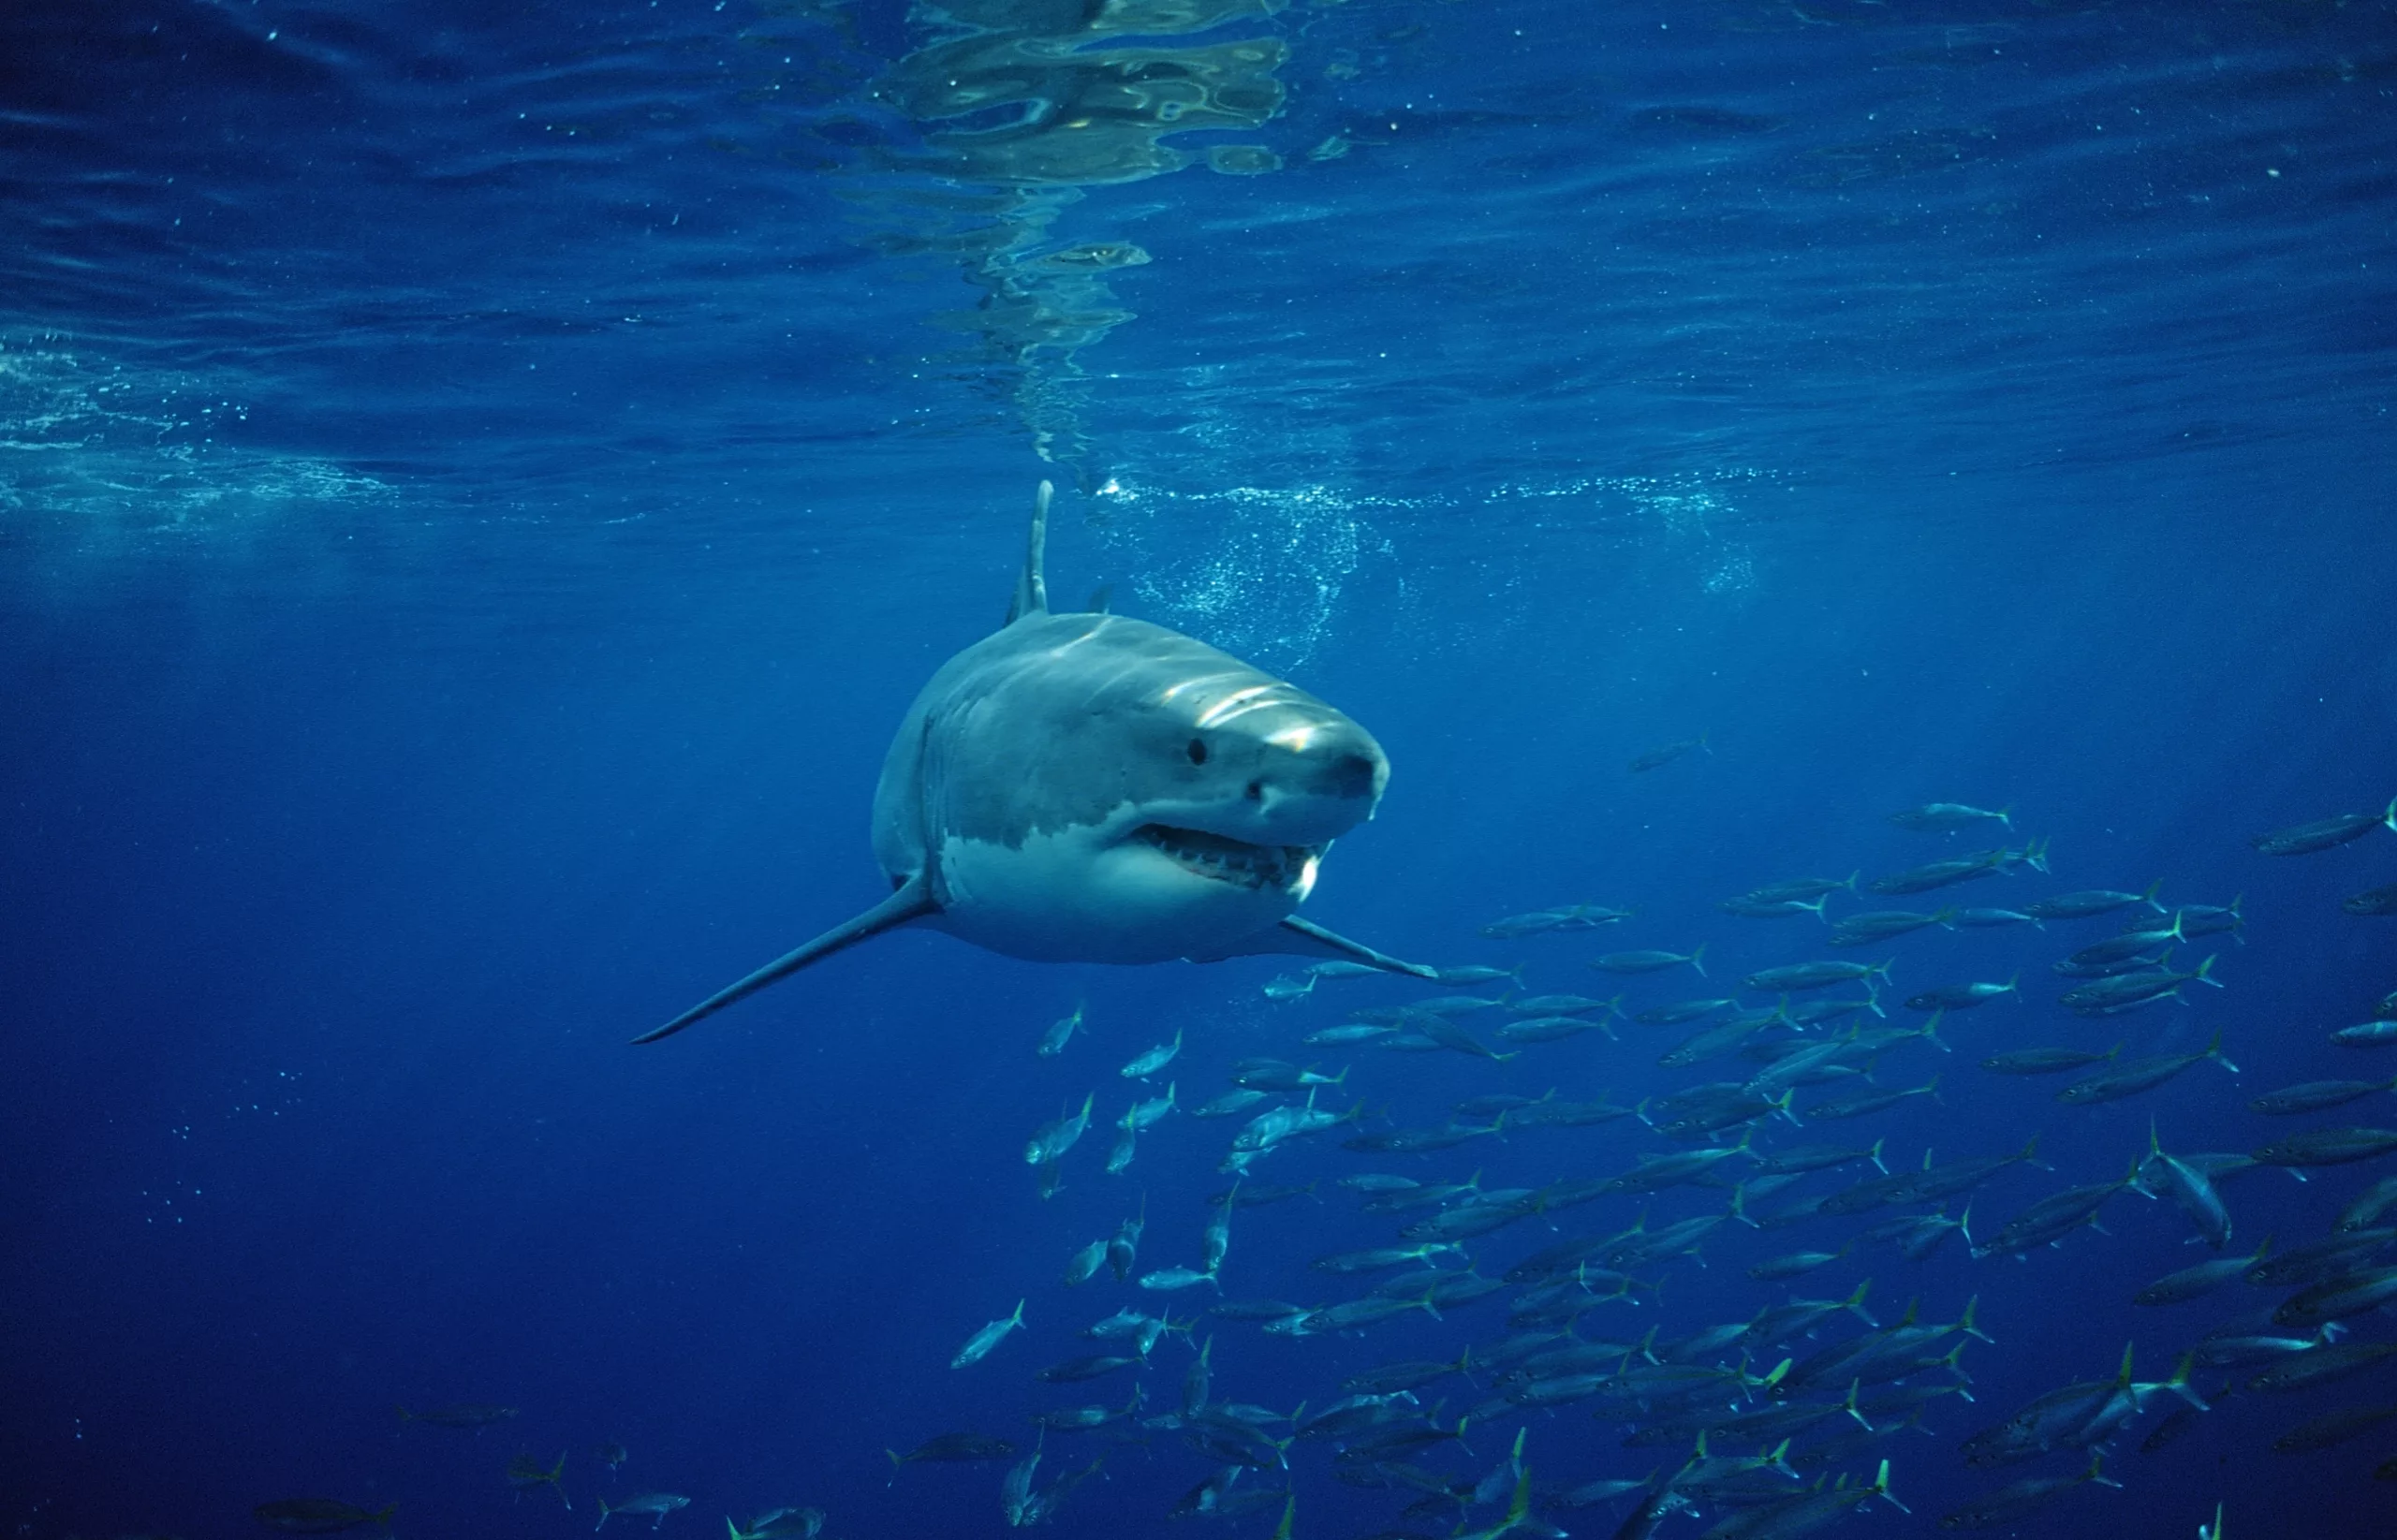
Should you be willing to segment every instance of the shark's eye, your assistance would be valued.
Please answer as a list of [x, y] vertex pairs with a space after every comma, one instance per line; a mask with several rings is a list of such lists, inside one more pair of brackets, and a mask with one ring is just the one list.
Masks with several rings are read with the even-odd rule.
[[1209, 750], [1203, 740], [1194, 737], [1188, 741], [1185, 751], [1190, 761], [1195, 765], [1204, 765], [1209, 757]]

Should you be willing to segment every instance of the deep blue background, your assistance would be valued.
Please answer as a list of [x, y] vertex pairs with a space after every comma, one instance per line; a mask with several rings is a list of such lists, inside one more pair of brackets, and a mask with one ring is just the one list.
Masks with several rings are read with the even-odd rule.
[[[2397, 20], [2381, 5], [2046, 6], [1350, 4], [1231, 19], [1203, 35], [1283, 39], [1281, 113], [1251, 133], [1285, 168], [1079, 188], [1026, 241], [1137, 242], [1154, 260], [1104, 276], [1111, 322], [1066, 336], [993, 319], [989, 190], [942, 185], [886, 87], [934, 32], [902, 7], [689, 2], [529, 7], [158, 3], [12, 10], [0, 33], [0, 1005], [13, 1069], [0, 1079], [0, 1510], [25, 1535], [256, 1533], [251, 1504], [304, 1492], [401, 1504], [400, 1533], [574, 1533], [604, 1489], [687, 1492], [683, 1534], [786, 1502], [825, 1505], [836, 1535], [993, 1533], [998, 1468], [911, 1467], [890, 1487], [882, 1448], [1090, 1398], [1029, 1384], [1130, 1290], [1057, 1286], [1066, 1255], [1148, 1198], [1147, 1262], [1192, 1262], [1228, 1124], [1169, 1120], [1115, 1180], [1096, 1134], [1044, 1205], [1019, 1153], [1036, 1125], [1180, 1027], [1184, 1101], [1396, 982], [1267, 1005], [1268, 961], [1125, 972], [1020, 964], [917, 934], [881, 941], [659, 1048], [624, 1040], [875, 896], [863, 817], [887, 736], [924, 675], [1002, 614], [1032, 481], [1064, 485], [1050, 577], [1282, 669], [1371, 726], [1396, 766], [1378, 821], [1341, 843], [1308, 913], [1404, 956], [1527, 963], [1533, 988], [1611, 993], [1581, 961], [1609, 946], [1709, 945], [1714, 980], [1820, 951], [1813, 923], [1728, 920], [1716, 900], [1785, 875], [1890, 871], [1969, 843], [1900, 832], [1883, 815], [1931, 798], [2012, 804], [2055, 871], [1961, 890], [1976, 903], [2100, 885], [2247, 907], [2214, 992], [2104, 1024], [2062, 1014], [2044, 964], [2112, 923], [1899, 941], [1902, 988], [2027, 970], [2026, 989], [1887, 1066], [1944, 1087], [1860, 1128], [1906, 1159], [2008, 1149], [2036, 1128], [2057, 1172], [2003, 1176], [1975, 1219], [2121, 1169], [2154, 1116], [2172, 1149], [2241, 1150], [2287, 1131], [2242, 1102], [2279, 1083], [2375, 1071], [2323, 1037], [2397, 983], [2397, 924], [2341, 915], [2341, 897], [2397, 878], [2397, 835], [2271, 862], [2245, 837], [2397, 793], [2397, 650], [2389, 645]], [[2169, 1207], [2118, 1198], [2107, 1227], [2022, 1263], [1858, 1254], [1797, 1285], [1944, 1318], [1980, 1295], [1974, 1392], [1882, 1445], [1914, 1518], [1882, 1508], [1854, 1529], [1915, 1534], [1989, 1482], [1959, 1466], [1954, 1441], [2044, 1389], [2110, 1371], [2130, 1337], [2153, 1374], [2239, 1297], [2156, 1317], [2127, 1296], [2193, 1256]], [[2397, 1401], [2386, 1375], [2271, 1404], [2235, 1398], [2166, 1455], [2111, 1459], [2129, 1490], [2074, 1493], [2037, 1533], [2187, 1533], [2222, 1496], [2254, 1535], [2385, 1522], [2387, 1438], [2287, 1458], [2270, 1439], [2331, 1406]], [[1620, 1168], [1659, 1141], [1620, 1125], [1533, 1133], [1396, 1166], [1310, 1146], [1258, 1168], [1327, 1195], [1238, 1216], [1231, 1293], [1328, 1301], [1309, 1256], [1386, 1239], [1329, 1180], [1371, 1166], [1523, 1184]], [[1654, 1068], [1666, 1034], [1478, 1062], [1357, 1052], [1347, 1090], [1414, 1124], [1484, 1089], [1635, 1097], [1716, 1076]], [[1216, 1329], [1217, 1393], [1287, 1407], [1362, 1367], [1495, 1336], [1493, 1303], [1343, 1341]], [[2219, 1026], [2231, 1057], [2129, 1105], [2072, 1110], [1971, 1062], [2016, 1042], [2198, 1046]], [[1207, 1467], [1166, 1435], [1114, 1455], [1055, 1523], [1060, 1534], [1142, 1533]], [[1843, 1230], [1728, 1236], [1667, 1284], [1666, 1335], [1755, 1311], [1748, 1264]], [[2299, 1185], [2265, 1171], [2229, 1188], [2242, 1244], [2317, 1233], [2372, 1166]], [[1532, 1419], [1527, 1455], [1542, 1485], [1654, 1466], [1575, 1408]], [[1332, 1484], [1314, 1449], [1299, 1461], [1301, 1534], [1362, 1534], [1400, 1503]], [[1637, 906], [1614, 932], [1488, 943], [1481, 921], [1576, 900]], [[516, 1449], [569, 1459], [573, 1516], [505, 1492]], [[970, 1372], [945, 1367], [963, 1336], [1027, 1295], [1031, 1330]], [[521, 1406], [482, 1436], [395, 1425], [393, 1404]], [[1091, 1033], [1056, 1062], [1031, 1054], [1043, 1026], [1086, 996]], [[1632, 755], [1705, 730], [1714, 752], [1634, 777]], [[1538, 1243], [1537, 1220], [1488, 1244], [1497, 1265]], [[1622, 1200], [1566, 1215], [1570, 1228], [1628, 1225]], [[1720, 1201], [1696, 1188], [1658, 1201], [1659, 1223]], [[1185, 1356], [1169, 1343], [1150, 1379], [1169, 1401]], [[633, 1451], [612, 1484], [589, 1457], [603, 1438]]]

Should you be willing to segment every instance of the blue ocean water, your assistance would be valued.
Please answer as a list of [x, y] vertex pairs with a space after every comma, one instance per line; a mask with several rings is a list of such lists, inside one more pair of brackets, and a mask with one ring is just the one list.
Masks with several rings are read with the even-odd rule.
[[[2397, 1071], [2328, 1038], [2397, 987], [2397, 922], [2340, 905], [2397, 877], [2397, 833], [2276, 859], [2248, 840], [2397, 793], [2390, 405], [2397, 337], [2397, 19], [2384, 4], [1411, 3], [606, 0], [567, 7], [131, 0], [15, 7], [0, 21], [0, 891], [10, 1074], [0, 1079], [0, 1504], [19, 1535], [248, 1534], [276, 1499], [397, 1504], [393, 1533], [570, 1534], [630, 1493], [687, 1495], [666, 1532], [811, 1503], [835, 1536], [997, 1533], [1003, 1463], [891, 1465], [884, 1452], [970, 1429], [1032, 1447], [1031, 1412], [1129, 1396], [1134, 1378], [1036, 1384], [1117, 1306], [1201, 1310], [1217, 1297], [1059, 1281], [1070, 1253], [1145, 1208], [1140, 1268], [1195, 1264], [1233, 1122], [1168, 1117], [1115, 1177], [1097, 1124], [1043, 1200], [1023, 1141], [1091, 1090], [1106, 1121], [1141, 1093], [1117, 1066], [1180, 1031], [1185, 1107], [1252, 1055], [1315, 1063], [1371, 1131], [1495, 1093], [1637, 1102], [1753, 1068], [1655, 1063], [1688, 1029], [1624, 1024], [1507, 1059], [1301, 1047], [1302, 1035], [1425, 988], [1375, 977], [1267, 999], [1291, 958], [1132, 969], [1018, 962], [919, 932], [878, 939], [660, 1045], [626, 1040], [880, 896], [866, 813], [890, 733], [931, 670], [1005, 615], [1035, 482], [1058, 484], [1048, 578], [1061, 608], [1090, 591], [1288, 677], [1369, 726], [1394, 766], [1377, 817], [1339, 843], [1304, 913], [1393, 954], [1652, 1007], [1818, 956], [1894, 960], [1887, 996], [2022, 971], [2022, 990], [1882, 1055], [1875, 1080], [1939, 1089], [1853, 1123], [1759, 1123], [1757, 1147], [1883, 1138], [1891, 1165], [2040, 1147], [1974, 1196], [1973, 1234], [2148, 1151], [2244, 1151], [2310, 1124], [2388, 1124], [2386, 1094], [2300, 1121], [2246, 1107], [2284, 1084]], [[2162, 1311], [2130, 1295], [2211, 1253], [2170, 1203], [2121, 1195], [2089, 1229], [2019, 1260], [1859, 1247], [1787, 1285], [1745, 1269], [1881, 1218], [1723, 1230], [1581, 1322], [1589, 1338], [1669, 1342], [1799, 1295], [1948, 1322], [1977, 1298], [1966, 1388], [1803, 1476], [1891, 1483], [1840, 1531], [1912, 1535], [2007, 1480], [2081, 1471], [2081, 1450], [1983, 1472], [1957, 1445], [2047, 1390], [2111, 1374], [2127, 1342], [2149, 1380], [2214, 1326], [2286, 1297], [2246, 1286]], [[2145, 887], [2245, 917], [2175, 952], [2225, 987], [2097, 1021], [2063, 1011], [2051, 962], [2118, 928], [2121, 915], [1828, 950], [1818, 921], [1732, 918], [1719, 902], [1798, 874], [1879, 876], [1988, 843], [1892, 828], [1889, 814], [1934, 799], [2004, 806], [2050, 863], [1916, 900], [1833, 893], [1828, 913]], [[2390, 1533], [2389, 1427], [2315, 1454], [2272, 1444], [2321, 1414], [2397, 1401], [2383, 1367], [2305, 1393], [2226, 1395], [2169, 1448], [2140, 1453], [2169, 1394], [2110, 1445], [2105, 1471], [2011, 1533], [2186, 1535], [2225, 1503], [2233, 1535]], [[1320, 1306], [1367, 1291], [1308, 1262], [1394, 1237], [1337, 1179], [1368, 1170], [1517, 1188], [1614, 1173], [1677, 1145], [1630, 1118], [1399, 1157], [1296, 1140], [1250, 1175], [1315, 1193], [1235, 1214], [1223, 1293]], [[1289, 1412], [1375, 1364], [1483, 1351], [1507, 1334], [1507, 1297], [1298, 1339], [1205, 1317], [1214, 1397]], [[1470, 1483], [1522, 1447], [1545, 1519], [1610, 1535], [1630, 1504], [1549, 1505], [1577, 1483], [1672, 1474], [1689, 1442], [1624, 1446], [1643, 1409], [1594, 1401], [1478, 1419], [1419, 1462]], [[1150, 1534], [1215, 1461], [1139, 1424], [1047, 1436], [1040, 1483], [1101, 1462], [1047, 1523], [1059, 1535]], [[2191, 1052], [2220, 1031], [2226, 1055], [2126, 1102], [2076, 1107], [1977, 1060], [2032, 1044]], [[1418, 1492], [1349, 1486], [1314, 1440], [1289, 1448], [1294, 1536], [1487, 1530], [1505, 1502], [1400, 1518]], [[2235, 1252], [2316, 1239], [2380, 1166], [2226, 1177]], [[1561, 1237], [1723, 1212], [1726, 1186], [1536, 1213], [1466, 1248], [1493, 1274]], [[1637, 911], [1602, 931], [1489, 939], [1490, 920], [1574, 902]], [[1704, 943], [1706, 969], [1609, 980], [1598, 953]], [[1151, 1417], [1176, 1409], [1190, 1349], [1169, 1336], [1140, 1375]], [[565, 1452], [564, 1493], [509, 1494], [509, 1458]], [[1027, 1328], [969, 1370], [950, 1356], [1022, 1298]], [[515, 1409], [479, 1433], [395, 1416], [459, 1402]], [[1505, 1387], [1487, 1374], [1425, 1388], [1448, 1420]], [[1173, 1528], [1270, 1533], [1283, 1503]], [[1080, 1002], [1088, 1030], [1053, 1059], [1033, 1049]], [[1656, 1532], [1696, 1536], [1732, 1512], [1706, 1502]], [[1635, 773], [1636, 755], [1703, 735], [1706, 748]]]

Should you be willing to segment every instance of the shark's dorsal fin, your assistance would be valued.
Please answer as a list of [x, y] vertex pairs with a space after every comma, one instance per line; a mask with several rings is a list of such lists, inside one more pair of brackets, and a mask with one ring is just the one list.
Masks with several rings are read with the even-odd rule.
[[1005, 623], [1010, 624], [1029, 615], [1048, 612], [1044, 573], [1046, 524], [1054, 487], [1045, 479], [1038, 486], [1029, 527], [1025, 563]]

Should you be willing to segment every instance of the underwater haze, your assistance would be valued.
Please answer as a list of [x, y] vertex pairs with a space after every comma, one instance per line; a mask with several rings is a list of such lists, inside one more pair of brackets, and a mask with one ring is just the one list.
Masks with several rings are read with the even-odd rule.
[[[0, 1518], [25, 1538], [249, 1534], [897, 1536], [1914, 1536], [1960, 1529], [2081, 1539], [2397, 1533], [2397, 7], [2379, 0], [24, 0], [0, 18]], [[885, 750], [934, 670], [1008, 620], [1040, 482], [1051, 481], [1047, 598], [1183, 632], [1330, 703], [1388, 755], [1379, 806], [1338, 838], [1142, 854], [1194, 884], [1284, 845], [1316, 874], [1301, 917], [1439, 978], [1284, 954], [1138, 965], [1018, 960], [919, 923], [841, 952], [658, 1043], [630, 1041], [894, 892], [870, 825]], [[1083, 741], [1067, 761], [1127, 777], [1179, 732]], [[2219, 1262], [2181, 1303], [2133, 1302], [2165, 1276]]]

